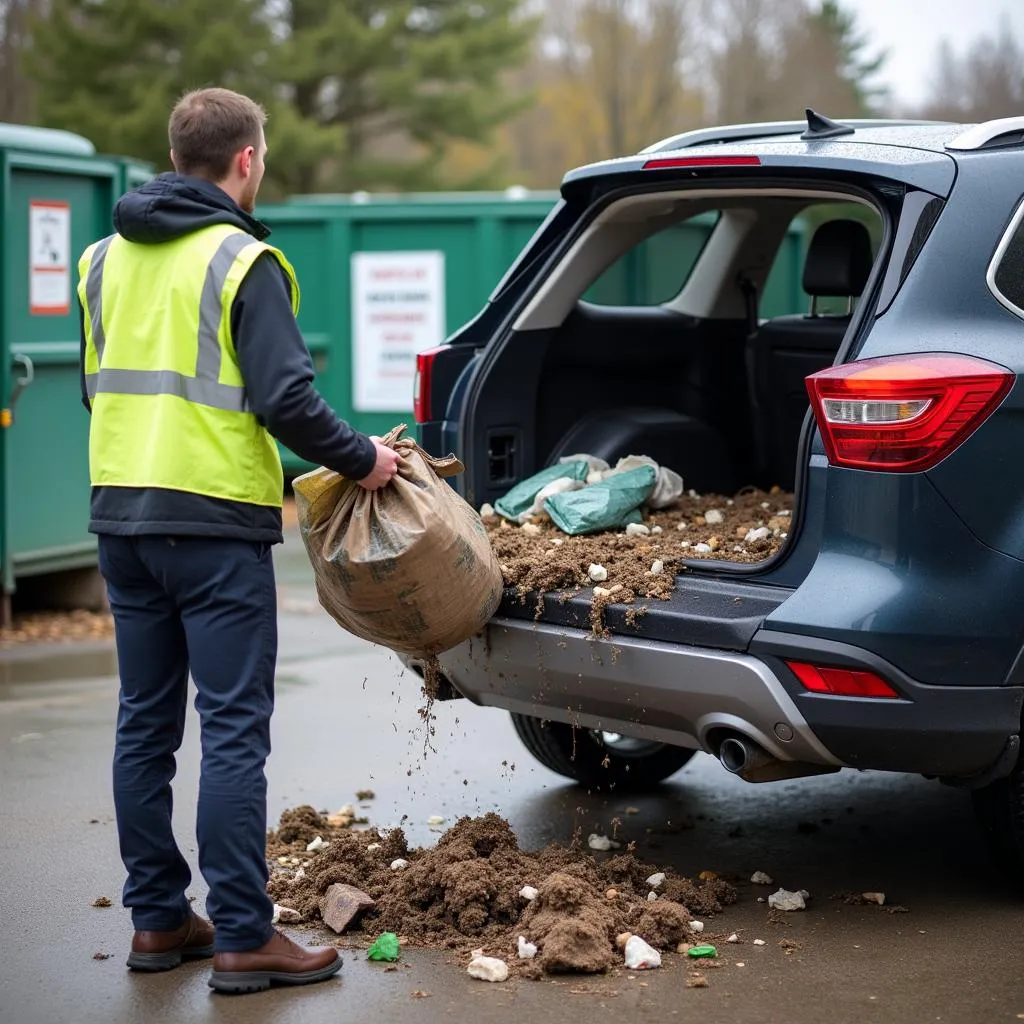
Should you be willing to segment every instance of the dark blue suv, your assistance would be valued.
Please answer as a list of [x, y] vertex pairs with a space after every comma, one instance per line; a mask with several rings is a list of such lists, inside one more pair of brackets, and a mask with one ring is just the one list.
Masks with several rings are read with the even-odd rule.
[[[792, 524], [781, 550], [762, 563], [737, 565], [711, 557], [689, 560], [668, 601], [652, 602], [639, 618], [619, 604], [607, 608], [608, 640], [589, 633], [590, 593], [540, 595], [524, 604], [509, 596], [483, 636], [441, 656], [446, 694], [509, 710], [526, 747], [551, 769], [593, 787], [652, 785], [672, 774], [700, 749], [749, 781], [770, 781], [854, 768], [918, 773], [969, 789], [997, 854], [1024, 869], [1024, 773], [1020, 758], [1024, 655], [1024, 394], [1016, 381], [1024, 366], [1024, 117], [973, 125], [831, 120], [808, 110], [806, 122], [737, 126], [693, 132], [656, 144], [641, 154], [586, 167], [565, 177], [560, 200], [478, 315], [443, 346], [420, 357], [416, 400], [423, 446], [439, 455], [455, 450], [468, 466], [457, 486], [478, 507], [563, 456], [583, 452], [608, 459], [642, 453], [677, 471], [697, 493], [733, 494], [748, 485], [793, 493]], [[600, 282], [642, 261], [651, 301], [632, 306], [605, 304]], [[803, 231], [802, 310], [780, 297], [796, 227]]]

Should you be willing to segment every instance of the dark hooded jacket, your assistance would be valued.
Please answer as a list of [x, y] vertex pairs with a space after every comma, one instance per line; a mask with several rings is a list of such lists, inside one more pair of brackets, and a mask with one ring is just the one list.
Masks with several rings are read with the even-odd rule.
[[[304, 460], [333, 469], [351, 479], [363, 479], [373, 468], [377, 455], [372, 441], [339, 419], [314, 388], [312, 362], [292, 312], [289, 280], [274, 256], [266, 252], [254, 262], [238, 292], [231, 311], [232, 334], [250, 405], [262, 425], [277, 439]], [[279, 509], [157, 488], [96, 487], [92, 491], [90, 531], [102, 534], [134, 535], [147, 534], [212, 536], [273, 543], [282, 541], [281, 515]], [[216, 224], [231, 224], [262, 240], [270, 234], [266, 226], [244, 212], [225, 192], [203, 179], [167, 173], [123, 197], [113, 211], [116, 232], [131, 242], [156, 245]], [[91, 409], [84, 383], [84, 329], [82, 337], [82, 397], [87, 409]]]

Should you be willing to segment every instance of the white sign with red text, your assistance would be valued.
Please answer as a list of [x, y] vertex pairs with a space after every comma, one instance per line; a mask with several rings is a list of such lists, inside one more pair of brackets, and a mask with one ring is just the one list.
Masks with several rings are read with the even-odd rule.
[[412, 412], [417, 353], [442, 344], [446, 334], [445, 299], [445, 265], [443, 252], [359, 252], [352, 255], [353, 404], [356, 411]]
[[29, 302], [31, 315], [67, 315], [70, 311], [71, 287], [70, 254], [71, 216], [69, 203], [35, 199], [29, 203]]

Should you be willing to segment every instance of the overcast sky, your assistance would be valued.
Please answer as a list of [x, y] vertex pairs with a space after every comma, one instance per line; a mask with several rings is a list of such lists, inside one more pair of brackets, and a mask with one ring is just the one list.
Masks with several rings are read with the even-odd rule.
[[936, 50], [943, 37], [948, 38], [956, 50], [963, 50], [978, 34], [990, 34], [997, 30], [1002, 16], [1007, 15], [1018, 37], [1024, 42], [1024, 0], [848, 0], [848, 7], [856, 11], [860, 25], [877, 46], [889, 50], [884, 77], [892, 90], [894, 101], [901, 105], [917, 105], [924, 101]]

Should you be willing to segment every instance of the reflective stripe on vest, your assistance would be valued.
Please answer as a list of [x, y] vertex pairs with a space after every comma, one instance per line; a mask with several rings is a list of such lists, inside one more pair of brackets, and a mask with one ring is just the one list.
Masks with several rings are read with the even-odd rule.
[[[238, 254], [255, 240], [250, 235], [239, 232], [230, 235], [221, 243], [207, 269], [200, 299], [196, 375], [192, 377], [169, 370], [104, 370], [86, 375], [86, 387], [90, 400], [100, 393], [111, 393], [145, 395], [171, 394], [192, 402], [232, 412], [250, 411], [244, 387], [219, 383], [222, 355], [218, 336], [223, 312], [222, 295], [227, 277]], [[89, 307], [93, 346], [102, 365], [105, 338], [102, 320], [102, 277], [107, 250], [114, 236], [109, 236], [97, 244], [90, 265], [85, 287]]]

